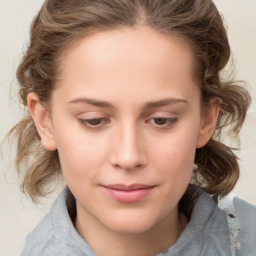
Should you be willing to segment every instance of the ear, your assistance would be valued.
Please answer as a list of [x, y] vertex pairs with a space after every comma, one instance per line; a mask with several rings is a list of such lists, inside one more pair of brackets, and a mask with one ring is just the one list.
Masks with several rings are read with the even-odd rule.
[[198, 138], [196, 147], [199, 148], [205, 146], [212, 136], [215, 130], [219, 114], [221, 101], [219, 98], [213, 98], [210, 100], [210, 104], [209, 107], [205, 110], [204, 111], [202, 115], [201, 125]]
[[44, 147], [49, 150], [52, 151], [56, 150], [56, 144], [53, 136], [53, 132], [52, 123], [49, 111], [44, 107], [42, 105], [37, 94], [33, 92], [32, 92], [28, 94], [27, 99], [27, 103], [29, 112], [34, 122], [37, 129], [37, 131], [41, 139], [41, 141]]

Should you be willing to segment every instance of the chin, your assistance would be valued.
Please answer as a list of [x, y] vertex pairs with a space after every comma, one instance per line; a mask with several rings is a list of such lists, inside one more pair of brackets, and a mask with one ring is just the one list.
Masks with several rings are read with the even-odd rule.
[[112, 227], [112, 230], [121, 234], [127, 234], [125, 235], [134, 234], [139, 234], [144, 233], [152, 229], [152, 225], [146, 224], [137, 225], [137, 222], [136, 224], [130, 223], [126, 223], [128, 224], [121, 223], [122, 226], [118, 226]]
[[146, 232], [150, 230], [156, 225], [157, 221], [156, 219], [151, 216], [141, 216], [129, 215], [129, 213], [124, 214], [126, 215], [122, 215], [112, 219], [108, 221], [109, 225], [106, 223], [109, 229], [110, 229], [116, 232], [126, 234], [137, 234]]

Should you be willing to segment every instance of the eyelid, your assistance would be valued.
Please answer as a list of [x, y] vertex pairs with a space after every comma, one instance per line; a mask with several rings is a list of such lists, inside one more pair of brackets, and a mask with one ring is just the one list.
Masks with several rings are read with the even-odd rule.
[[106, 118], [106, 115], [104, 113], [95, 111], [87, 111], [89, 112], [84, 112], [80, 113], [76, 116], [78, 116], [78, 118], [85, 119], [93, 119], [102, 118]]
[[[174, 127], [177, 124], [178, 120], [178, 115], [174, 113], [163, 111], [158, 111], [160, 112], [155, 112], [150, 114], [146, 119], [146, 123], [147, 123], [153, 126], [153, 128], [159, 129], [162, 130], [170, 129]], [[154, 122], [158, 119], [163, 119], [161, 120], [166, 121], [161, 125], [160, 123], [159, 125], [156, 123]]]
[[161, 119], [166, 121], [166, 123], [162, 125], [158, 124], [155, 124], [156, 127], [161, 127], [159, 128], [174, 126], [175, 124], [178, 120], [178, 118], [177, 117], [173, 118], [158, 117], [154, 117], [154, 118], [147, 119], [150, 121], [150, 120], [154, 120]]
[[147, 120], [157, 118], [168, 118], [166, 119], [171, 118], [169, 119], [173, 118], [177, 118], [179, 116], [176, 113], [164, 111], [161, 112], [160, 110], [159, 112], [155, 112], [148, 115], [147, 116], [146, 118]]
[[[98, 117], [100, 118], [91, 118], [85, 119], [79, 118], [78, 120], [81, 125], [85, 128], [92, 131], [97, 131], [105, 128], [110, 122], [107, 118], [103, 117]], [[95, 120], [99, 120], [100, 122], [100, 123], [95, 125], [91, 125], [89, 122]], [[104, 121], [103, 123], [101, 122]]]
[[[112, 118], [108, 116], [107, 116], [101, 112], [84, 112], [86, 113], [81, 113], [77, 118], [80, 124], [85, 128], [89, 130], [95, 131], [104, 129], [109, 124], [112, 122]], [[158, 111], [160, 112], [155, 112], [150, 114], [149, 116], [145, 118], [145, 122], [149, 124], [158, 129], [167, 129], [172, 127], [177, 124], [178, 118], [177, 114], [172, 113], [163, 111]], [[163, 119], [164, 123], [162, 124], [157, 124], [157, 122], [151, 122], [157, 119]], [[94, 124], [90, 124], [90, 120], [91, 122], [96, 121], [95, 126]], [[99, 123], [97, 125], [97, 121], [98, 119]]]

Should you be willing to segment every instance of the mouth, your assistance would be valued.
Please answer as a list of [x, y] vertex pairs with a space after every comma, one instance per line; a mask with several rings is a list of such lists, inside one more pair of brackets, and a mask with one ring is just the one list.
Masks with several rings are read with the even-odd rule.
[[152, 191], [156, 186], [152, 185], [140, 184], [133, 184], [129, 185], [119, 184], [113, 184], [109, 185], [102, 185], [104, 192], [113, 199], [120, 202], [125, 203], [135, 203], [141, 201], [147, 197]]

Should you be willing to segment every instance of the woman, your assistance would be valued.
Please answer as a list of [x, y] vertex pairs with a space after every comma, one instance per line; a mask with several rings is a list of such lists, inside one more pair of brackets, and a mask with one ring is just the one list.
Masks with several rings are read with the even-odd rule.
[[226, 33], [221, 17], [212, 1], [158, 1], [127, 0], [111, 1], [65, 1], [49, 0], [44, 3], [31, 28], [31, 42], [17, 72], [17, 76], [20, 83], [20, 96], [29, 113], [11, 132], [17, 135], [19, 141], [16, 163], [19, 170], [26, 163], [23, 191], [29, 194], [34, 201], [47, 193], [47, 184], [63, 176], [67, 185], [54, 204], [51, 211], [28, 238], [23, 255], [253, 255], [255, 248], [255, 208], [239, 199], [222, 202], [222, 210], [217, 204], [219, 198], [227, 195], [235, 185], [239, 175], [239, 168], [236, 157], [229, 147], [218, 141], [222, 129], [230, 124], [233, 132], [237, 135], [243, 123], [250, 100], [248, 92], [231, 81], [221, 80], [220, 73], [229, 60], [230, 50]]

